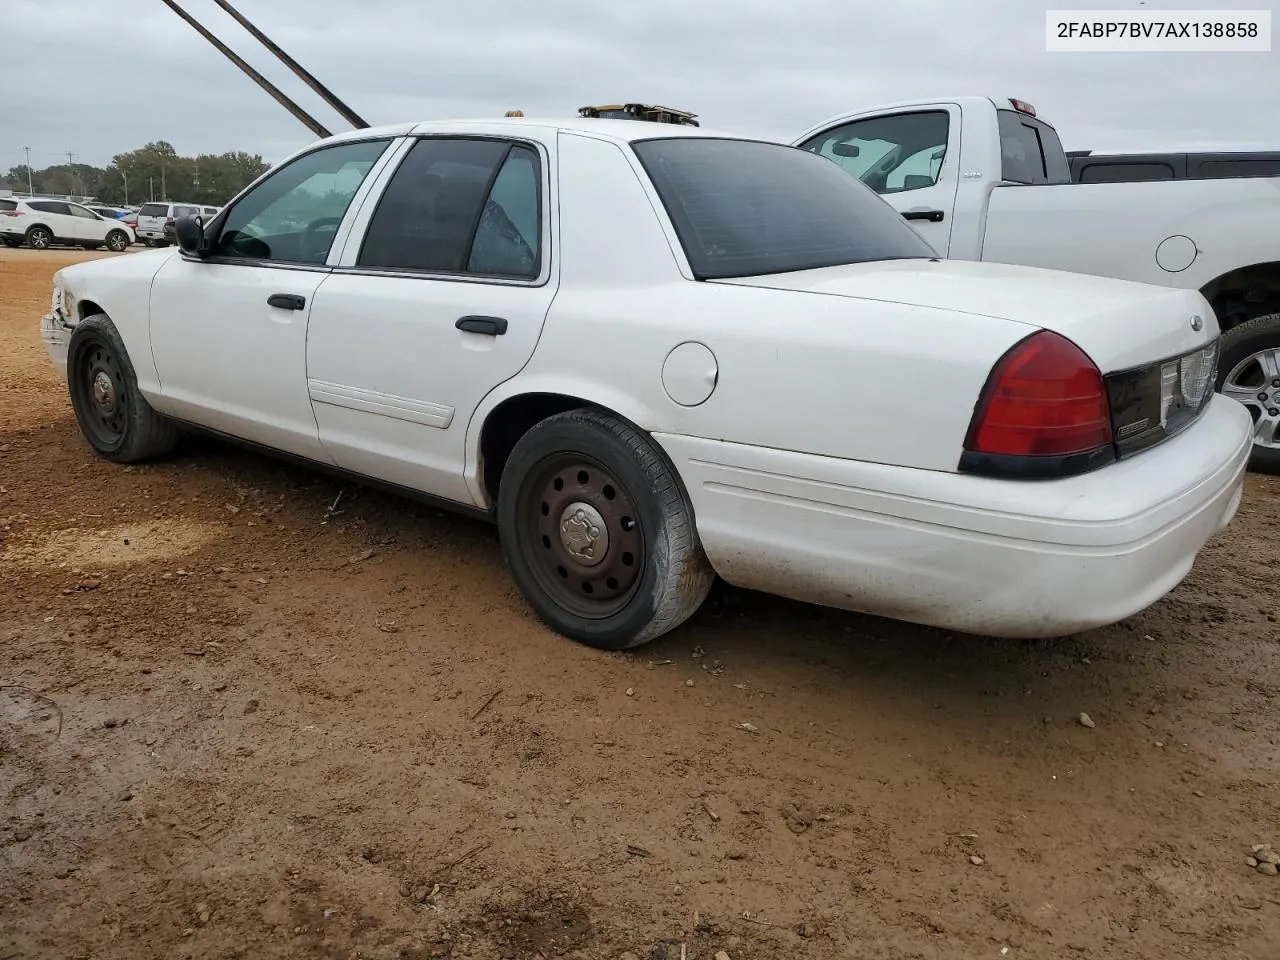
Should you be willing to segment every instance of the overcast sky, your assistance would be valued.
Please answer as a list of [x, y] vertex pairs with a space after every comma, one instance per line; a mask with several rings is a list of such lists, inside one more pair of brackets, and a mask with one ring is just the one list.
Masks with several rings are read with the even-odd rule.
[[[708, 126], [789, 140], [815, 122], [846, 110], [909, 97], [977, 94], [1028, 100], [1058, 129], [1067, 149], [1161, 149], [1219, 144], [1280, 148], [1280, 53], [1046, 53], [1044, 9], [1265, 8], [1274, 2], [1082, 0], [877, 0], [461, 0], [232, 0], [239, 9], [371, 123], [497, 115], [516, 107], [530, 116], [574, 116], [579, 105], [631, 100], [691, 109]], [[0, 171], [22, 162], [25, 144], [36, 168], [65, 161], [69, 149], [78, 160], [103, 166], [116, 153], [164, 138], [183, 154], [245, 150], [275, 161], [314, 137], [159, 0], [2, 0], [0, 34], [7, 69], [0, 87]], [[184, 7], [336, 133], [348, 126], [209, 0], [179, 0]]]

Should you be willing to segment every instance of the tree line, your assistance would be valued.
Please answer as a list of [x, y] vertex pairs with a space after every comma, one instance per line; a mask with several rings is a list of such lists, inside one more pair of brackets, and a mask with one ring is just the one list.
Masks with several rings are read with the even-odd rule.
[[24, 163], [11, 168], [0, 184], [17, 193], [27, 193], [29, 181], [36, 194], [89, 196], [107, 204], [140, 204], [153, 200], [169, 200], [221, 206], [269, 168], [261, 156], [237, 151], [215, 155], [181, 156], [166, 141], [157, 141], [135, 150], [116, 155], [106, 168], [72, 162], [29, 171]]

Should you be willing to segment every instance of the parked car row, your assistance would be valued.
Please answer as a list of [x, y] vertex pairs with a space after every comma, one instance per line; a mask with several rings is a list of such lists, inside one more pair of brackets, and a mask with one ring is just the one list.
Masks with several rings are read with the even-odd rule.
[[[609, 650], [633, 647], [679, 626], [702, 603], [716, 575], [740, 587], [967, 632], [1012, 637], [1056, 636], [1111, 623], [1145, 608], [1185, 578], [1203, 544], [1235, 516], [1256, 427], [1244, 406], [1212, 390], [1222, 341], [1214, 309], [1197, 285], [1158, 280], [1165, 263], [1136, 229], [1108, 218], [1087, 237], [1090, 210], [1072, 217], [1071, 187], [1037, 186], [1066, 164], [1050, 127], [989, 100], [907, 105], [838, 119], [804, 137], [805, 150], [697, 128], [621, 120], [433, 122], [363, 129], [316, 142], [278, 164], [212, 218], [177, 217], [177, 247], [60, 269], [41, 332], [88, 444], [100, 457], [123, 464], [167, 455], [184, 429], [210, 432], [493, 520], [514, 581], [535, 612], [563, 635]], [[1125, 254], [1157, 284], [986, 261], [996, 249], [1024, 259], [1087, 258], [1071, 245], [1088, 240]], [[1169, 211], [1146, 209], [1157, 233]]]
[[78, 203], [52, 199], [7, 197], [0, 199], [0, 242], [9, 247], [25, 245], [40, 251], [55, 245], [77, 246], [86, 249], [106, 248], [118, 252], [126, 250], [136, 239], [133, 229], [122, 220], [105, 216]]
[[174, 203], [147, 203], [134, 212], [127, 209], [98, 204], [82, 204], [58, 198], [26, 197], [0, 197], [0, 242], [9, 247], [28, 246], [34, 249], [45, 249], [58, 245], [96, 249], [104, 247], [119, 253], [137, 241], [151, 247], [168, 245], [174, 242], [173, 226], [177, 218], [188, 215], [215, 216], [220, 208], [209, 205]]

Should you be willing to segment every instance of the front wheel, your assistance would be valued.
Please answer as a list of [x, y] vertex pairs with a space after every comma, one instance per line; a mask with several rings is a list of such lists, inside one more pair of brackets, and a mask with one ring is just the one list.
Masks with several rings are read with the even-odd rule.
[[67, 375], [72, 406], [82, 432], [97, 454], [106, 459], [121, 463], [133, 463], [165, 455], [177, 444], [178, 432], [172, 423], [155, 412], [138, 389], [135, 372], [122, 339], [111, 320], [103, 313], [84, 318], [74, 329], [69, 343]]
[[518, 441], [503, 470], [498, 499], [498, 523], [504, 556], [519, 590], [542, 619], [555, 630], [579, 642], [602, 649], [620, 650], [638, 646], [679, 626], [698, 609], [712, 585], [715, 575], [700, 545], [686, 494], [664, 456], [643, 433], [616, 417], [593, 410], [577, 409], [548, 418], [533, 427]]
[[130, 244], [128, 235], [122, 231], [117, 230], [111, 232], [106, 239], [107, 248], [113, 252], [122, 252], [126, 250]]
[[1244, 403], [1254, 420], [1253, 447], [1249, 463], [1250, 470], [1280, 475], [1280, 314], [1269, 314], [1251, 319], [1232, 328], [1223, 335], [1217, 388], [1223, 395]]

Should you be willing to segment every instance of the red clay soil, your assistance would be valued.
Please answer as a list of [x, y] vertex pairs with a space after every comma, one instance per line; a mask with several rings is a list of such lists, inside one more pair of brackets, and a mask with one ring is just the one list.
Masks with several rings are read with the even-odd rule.
[[1187, 581], [1154, 607], [1114, 627], [1054, 642], [988, 641], [722, 588], [685, 628], [628, 656], [595, 652], [553, 635], [535, 620], [507, 578], [493, 529], [217, 443], [198, 441], [165, 463], [124, 469], [91, 456], [37, 337], [53, 270], [84, 254], [0, 252], [0, 960], [236, 958], [706, 958], [1046, 958], [1280, 958], [1280, 881], [1247, 865], [1253, 843], [1280, 843], [1280, 629], [1277, 625], [1280, 482], [1251, 475], [1238, 520], [1210, 546]]

